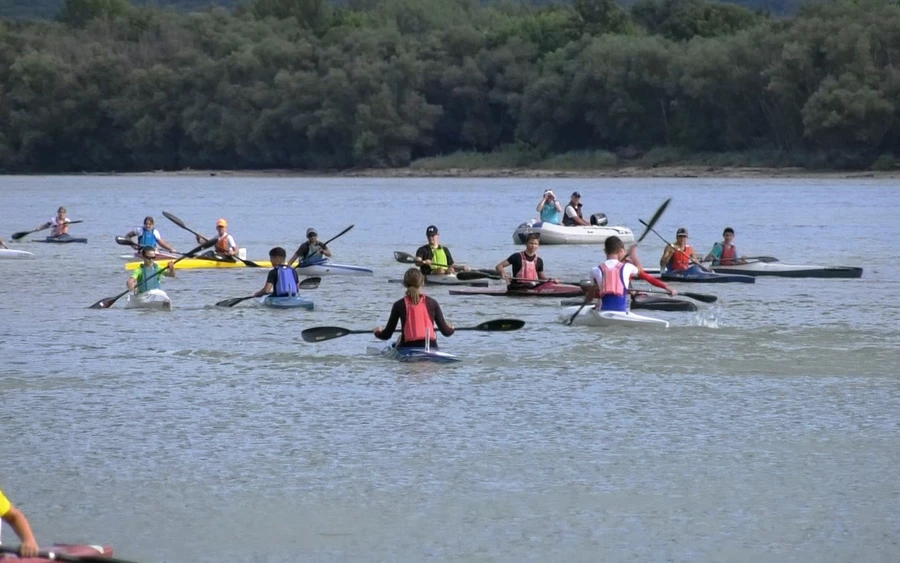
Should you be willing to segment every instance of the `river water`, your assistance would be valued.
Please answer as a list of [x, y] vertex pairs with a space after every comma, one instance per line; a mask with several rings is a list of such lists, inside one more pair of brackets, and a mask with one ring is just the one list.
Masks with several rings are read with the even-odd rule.
[[[867, 179], [407, 179], [76, 176], [72, 177], [0, 177], [0, 235], [35, 227], [65, 204], [85, 245], [13, 244], [38, 256], [30, 261], [0, 260], [0, 427], [5, 443], [0, 460], [0, 487], [27, 513], [40, 541], [111, 543], [120, 557], [140, 561], [557, 560], [606, 561], [897, 561], [900, 551], [898, 261], [900, 191], [896, 182]], [[512, 243], [513, 228], [530, 218], [545, 186], [564, 198], [577, 189], [590, 213], [601, 211], [636, 232], [666, 197], [674, 198], [657, 229], [669, 239], [681, 225], [690, 229], [692, 243], [703, 253], [732, 225], [742, 255], [773, 255], [785, 262], [864, 266], [861, 280], [758, 279], [758, 283], [682, 286], [684, 290], [716, 293], [720, 301], [695, 313], [646, 313], [672, 322], [668, 331], [606, 330], [561, 326], [559, 301], [450, 296], [445, 288], [428, 289], [458, 327], [507, 316], [524, 319], [526, 328], [514, 333], [462, 332], [440, 343], [465, 361], [451, 366], [405, 365], [366, 355], [366, 334], [307, 345], [298, 336], [302, 329], [325, 324], [365, 330], [385, 322], [404, 270], [392, 251], [416, 252], [428, 224], [436, 224], [457, 261], [488, 268], [520, 248]], [[351, 224], [356, 227], [331, 244], [337, 262], [373, 267], [372, 278], [323, 278], [313, 312], [273, 311], [246, 304], [227, 310], [212, 305], [223, 298], [248, 295], [264, 284], [265, 270], [182, 271], [163, 285], [176, 305], [171, 314], [86, 306], [123, 290], [127, 275], [113, 239], [153, 214], [164, 237], [182, 251], [194, 246], [193, 237], [161, 216], [162, 209], [173, 213], [208, 235], [221, 215], [250, 259], [265, 259], [270, 246], [296, 248], [311, 225], [326, 239]], [[603, 257], [600, 246], [541, 247], [549, 275], [580, 280]], [[652, 234], [639, 249], [645, 263], [656, 263], [664, 244]]]

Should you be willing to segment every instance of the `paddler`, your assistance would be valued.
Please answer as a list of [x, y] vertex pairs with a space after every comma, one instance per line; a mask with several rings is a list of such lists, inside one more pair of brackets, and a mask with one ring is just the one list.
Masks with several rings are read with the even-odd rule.
[[435, 324], [443, 335], [448, 337], [454, 334], [454, 326], [448, 324], [445, 320], [440, 306], [436, 300], [427, 296], [423, 292], [425, 277], [417, 268], [409, 268], [404, 276], [403, 281], [406, 291], [406, 296], [393, 304], [389, 318], [384, 328], [379, 326], [374, 331], [374, 336], [382, 340], [390, 339], [396, 327], [398, 320], [401, 324], [401, 334], [396, 346], [400, 348], [437, 348]]
[[704, 262], [708, 261], [712, 261], [714, 266], [719, 265], [725, 266], [746, 263], [746, 259], [738, 256], [737, 250], [733, 243], [735, 235], [734, 230], [730, 227], [726, 227], [723, 232], [723, 241], [715, 243], [708, 255], [704, 258]]
[[682, 227], [676, 231], [676, 243], [667, 245], [660, 261], [660, 266], [661, 270], [682, 275], [687, 274], [693, 274], [701, 272], [700, 262], [694, 249], [688, 243], [688, 232], [686, 228]]
[[145, 293], [151, 290], [160, 288], [160, 280], [162, 276], [175, 277], [175, 272], [174, 261], [169, 261], [165, 270], [162, 274], [154, 276], [159, 270], [160, 266], [155, 262], [156, 254], [156, 249], [151, 247], [146, 247], [141, 249], [141, 253], [143, 260], [141, 266], [137, 268], [127, 281], [127, 288], [138, 294]]
[[[544, 264], [542, 258], [537, 253], [539, 247], [540, 233], [530, 233], [526, 239], [526, 247], [524, 251], [512, 254], [506, 259], [495, 266], [495, 270], [500, 274], [510, 287], [533, 287], [535, 282], [549, 280], [544, 273]], [[512, 278], [506, 270], [509, 265], [512, 270]]]
[[36, 540], [34, 536], [29, 522], [24, 514], [7, 499], [0, 489], [0, 519], [8, 524], [16, 533], [20, 539], [21, 543], [18, 553], [21, 557], [30, 558], [37, 557], [39, 550]]
[[[213, 256], [231, 258], [238, 254], [239, 250], [233, 237], [227, 233], [228, 222], [223, 218], [219, 218], [216, 224], [217, 235], [214, 239], [214, 249], [212, 252]], [[205, 244], [211, 241], [197, 233], [196, 238], [198, 244]]]
[[52, 238], [68, 235], [69, 223], [71, 222], [67, 215], [67, 210], [65, 206], [60, 206], [57, 211], [57, 215], [45, 223], [38, 227], [38, 231], [51, 227], [53, 227], [49, 236]]
[[330, 258], [332, 253], [325, 244], [319, 241], [317, 232], [315, 228], [308, 228], [306, 232], [307, 241], [301, 244], [296, 251], [287, 262], [289, 266], [299, 259], [301, 265], [305, 264], [311, 261], [317, 261], [327, 257]]
[[440, 244], [440, 237], [438, 229], [435, 225], [430, 225], [426, 230], [427, 244], [417, 249], [416, 254], [415, 263], [419, 266], [422, 273], [426, 275], [433, 274], [443, 274], [470, 270], [467, 266], [460, 267], [455, 265], [449, 249]]
[[636, 249], [632, 249], [631, 253], [627, 254], [623, 241], [618, 236], [609, 236], [604, 243], [606, 257], [606, 261], [593, 268], [591, 274], [592, 286], [588, 293], [593, 298], [599, 297], [600, 301], [595, 308], [602, 311], [617, 311], [624, 312], [628, 311], [628, 298], [632, 280], [638, 278], [664, 290], [671, 296], [677, 295], [676, 291], [659, 280], [645, 273], [636, 254]]
[[252, 295], [259, 297], [270, 294], [276, 297], [298, 296], [298, 290], [299, 278], [296, 270], [285, 263], [286, 251], [283, 247], [274, 247], [269, 252], [269, 256], [273, 267], [268, 274], [264, 287]]
[[136, 243], [139, 248], [150, 247], [155, 249], [161, 247], [170, 252], [176, 252], [174, 248], [162, 238], [159, 232], [155, 227], [155, 220], [151, 215], [144, 218], [142, 227], [129, 231], [124, 237], [130, 239], [133, 237], [138, 237]]

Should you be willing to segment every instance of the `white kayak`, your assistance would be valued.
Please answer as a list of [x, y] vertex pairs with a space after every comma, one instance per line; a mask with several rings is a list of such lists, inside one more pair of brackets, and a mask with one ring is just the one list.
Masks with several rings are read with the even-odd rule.
[[33, 258], [34, 256], [31, 252], [9, 249], [0, 249], [0, 259], [18, 259]]
[[[459, 280], [456, 274], [429, 274], [425, 276], [425, 285], [458, 285], [480, 287], [488, 287], [491, 279], [486, 276], [482, 279], [473, 279]], [[402, 279], [392, 279], [388, 282], [395, 283], [403, 283]]]
[[457, 356], [434, 349], [428, 350], [421, 348], [398, 348], [397, 349], [393, 343], [382, 346], [376, 345], [369, 345], [367, 348], [367, 355], [377, 355], [402, 362], [421, 362], [444, 363], [452, 363], [460, 361]]
[[[669, 323], [663, 320], [635, 314], [631, 312], [607, 311], [599, 311], [592, 307], [584, 307], [571, 324], [579, 326], [595, 326], [600, 327], [623, 326], [631, 326], [643, 328], [669, 328]], [[566, 323], [578, 309], [577, 305], [565, 309], [559, 318], [560, 322]]]
[[129, 294], [126, 303], [126, 308], [139, 308], [171, 311], [172, 307], [172, 301], [162, 289], [153, 289], [140, 294]]
[[298, 274], [302, 276], [343, 275], [373, 275], [373, 270], [361, 267], [334, 263], [329, 260], [321, 260], [305, 263], [301, 263], [295, 268]]
[[634, 233], [628, 228], [621, 226], [592, 225], [580, 226], [566, 226], [542, 222], [536, 218], [528, 222], [520, 224], [513, 233], [513, 241], [517, 244], [525, 244], [528, 235], [532, 233], [540, 233], [540, 244], [603, 244], [609, 236], [618, 236], [628, 248], [635, 243]]

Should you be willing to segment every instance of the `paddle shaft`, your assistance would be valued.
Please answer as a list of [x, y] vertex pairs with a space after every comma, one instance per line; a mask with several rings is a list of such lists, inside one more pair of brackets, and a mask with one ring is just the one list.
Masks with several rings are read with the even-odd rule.
[[[217, 306], [223, 306], [232, 307], [241, 302], [257, 297], [261, 297], [267, 295], [273, 295], [270, 293], [262, 295], [253, 295], [237, 298], [226, 299], [216, 303]], [[298, 289], [316, 289], [319, 285], [321, 281], [321, 277], [308, 277], [298, 283]]]
[[[647, 227], [651, 231], [659, 237], [668, 246], [673, 248], [677, 252], [682, 252], [683, 254], [687, 254], [685, 252], [678, 249], [671, 243], [667, 240], [651, 226], [639, 219], [639, 221]], [[701, 262], [696, 259], [692, 255], [688, 255], [689, 260], [705, 271], [709, 272], [710, 270], [702, 265]]]
[[[204, 236], [188, 227], [181, 219], [168, 212], [163, 211], [163, 215], [178, 226], [198, 237], [205, 239], [207, 242], [202, 244], [206, 246], [212, 246], [221, 238], [217, 236], [215, 239], [208, 239]], [[258, 268], [262, 266], [250, 260], [243, 259], [236, 255], [229, 256], [243, 263], [248, 267], [254, 267]]]
[[[91, 555], [80, 556], [72, 555], [54, 551], [52, 550], [42, 550], [38, 552], [38, 557], [44, 559], [54, 560], [73, 563], [133, 563], [133, 562], [121, 559], [103, 556], [99, 554], [95, 556]], [[5, 553], [18, 554], [20, 548], [0, 545], [0, 553]]]
[[[311, 342], [317, 342], [342, 337], [351, 334], [373, 334], [373, 330], [354, 330], [337, 327], [324, 326], [311, 328], [302, 331], [301, 336], [304, 341]], [[495, 319], [497, 320], [487, 321], [473, 327], [460, 327], [453, 329], [457, 331], [461, 330], [466, 331], [472, 330], [485, 331], [503, 331], [516, 330], [525, 325], [524, 321], [513, 319]]]
[[[25, 231], [17, 232], [11, 235], [12, 240], [18, 240], [30, 234], [42, 231], [52, 227], [52, 224], [42, 228], [29, 231]], [[75, 221], [68, 221], [66, 224], [70, 225], [73, 224], [83, 223], [83, 220], [77, 220]]]

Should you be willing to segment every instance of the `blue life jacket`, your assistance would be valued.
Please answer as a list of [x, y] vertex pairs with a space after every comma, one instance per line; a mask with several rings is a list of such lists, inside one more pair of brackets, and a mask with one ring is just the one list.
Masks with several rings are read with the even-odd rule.
[[554, 202], [553, 204], [545, 203], [544, 207], [541, 209], [540, 216], [541, 221], [557, 225], [561, 223], [561, 213], [556, 209], [556, 205]]
[[292, 268], [286, 265], [280, 265], [276, 267], [278, 279], [274, 294], [274, 295], [279, 297], [288, 296], [294, 296], [298, 295], [298, 285], [295, 277], [295, 273]]
[[142, 263], [141, 267], [141, 273], [140, 282], [137, 286], [138, 293], [144, 293], [150, 290], [160, 288], [160, 276], [158, 275], [148, 280], [152, 276], [158, 272], [160, 268], [158, 264], [154, 263], [151, 267], [145, 267]]
[[144, 247], [150, 247], [155, 249], [158, 245], [157, 239], [154, 233], [154, 229], [147, 230], [147, 228], [141, 227], [142, 231], [138, 239], [138, 245], [143, 248]]

